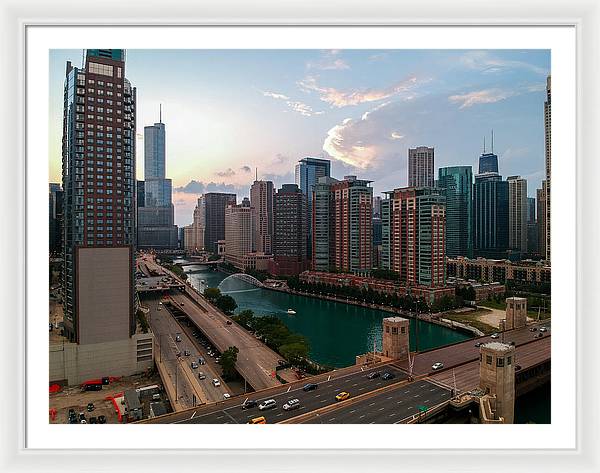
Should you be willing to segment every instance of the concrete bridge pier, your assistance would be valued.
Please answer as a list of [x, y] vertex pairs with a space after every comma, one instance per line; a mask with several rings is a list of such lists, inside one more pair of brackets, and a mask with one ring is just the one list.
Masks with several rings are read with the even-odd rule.
[[515, 385], [515, 349], [513, 345], [497, 342], [491, 342], [480, 346], [480, 380], [479, 387], [485, 393], [480, 399], [480, 415], [482, 423], [514, 423]]

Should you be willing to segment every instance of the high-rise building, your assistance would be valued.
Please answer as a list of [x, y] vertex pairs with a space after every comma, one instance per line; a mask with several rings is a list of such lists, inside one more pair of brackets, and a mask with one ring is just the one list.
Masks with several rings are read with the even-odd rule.
[[177, 248], [178, 231], [174, 223], [174, 207], [172, 203], [172, 184], [170, 179], [166, 179], [166, 168], [165, 125], [162, 121], [162, 113], [160, 113], [159, 122], [153, 125], [144, 127], [144, 205], [137, 208], [137, 248], [172, 249]]
[[71, 340], [83, 345], [128, 339], [135, 332], [134, 295], [135, 202], [136, 198], [135, 167], [135, 136], [136, 90], [125, 77], [125, 49], [88, 49], [85, 58], [85, 66], [80, 69], [67, 62], [64, 92], [63, 145], [62, 149], [64, 201], [63, 251], [64, 257], [64, 321], [65, 335]]
[[193, 224], [184, 227], [184, 239], [185, 243], [183, 248], [188, 252], [196, 253], [204, 249], [205, 216], [205, 208], [204, 197], [202, 196], [198, 198], [196, 206], [193, 213]]
[[527, 197], [527, 221], [528, 223], [532, 223], [536, 221], [536, 201], [535, 197]]
[[498, 156], [492, 152], [493, 153], [487, 153], [484, 151], [479, 158], [479, 165], [478, 172], [479, 174], [490, 173], [498, 173]]
[[387, 192], [388, 198], [382, 201], [382, 268], [396, 272], [402, 282], [408, 285], [418, 285], [432, 287], [441, 287], [445, 285], [446, 274], [445, 261], [445, 198], [439, 189], [407, 187]]
[[250, 191], [250, 205], [252, 209], [253, 241], [253, 251], [260, 253], [268, 254], [272, 253], [273, 226], [274, 222], [273, 201], [273, 182], [269, 181], [260, 181], [256, 180], [252, 185]]
[[379, 196], [374, 196], [373, 201], [373, 217], [376, 218], [380, 218], [381, 216], [381, 204], [382, 198]]
[[551, 76], [547, 76], [546, 96], [546, 100], [544, 104], [544, 120], [545, 142], [545, 169], [546, 173], [545, 186], [545, 199], [546, 197], [545, 210], [546, 214], [544, 230], [545, 234], [544, 255], [546, 260], [550, 262], [551, 256], [551, 224], [550, 213], [551, 204], [550, 200], [551, 190]]
[[251, 207], [239, 205], [228, 205], [224, 211], [225, 243], [225, 260], [229, 263], [241, 269], [245, 269], [245, 256], [252, 252], [252, 223]]
[[508, 229], [509, 220], [508, 199], [508, 183], [497, 173], [490, 172], [482, 174], [475, 175], [473, 202], [474, 240], [474, 255], [486, 258], [506, 258], [509, 246]]
[[546, 221], [548, 214], [546, 210], [547, 200], [546, 196], [547, 188], [547, 181], [543, 179], [541, 189], [536, 189], [537, 197], [537, 213], [538, 243], [538, 252], [542, 259], [546, 259], [547, 229]]
[[227, 206], [236, 204], [236, 195], [227, 193], [206, 193], [204, 196], [205, 220], [204, 245], [205, 249], [213, 254], [217, 254], [217, 241], [225, 239], [225, 210]]
[[473, 179], [471, 166], [453, 166], [439, 169], [438, 185], [446, 199], [446, 254], [449, 257], [464, 256], [473, 258], [473, 226], [472, 201]]
[[435, 182], [434, 181], [434, 148], [422, 146], [415, 148], [408, 149], [408, 187], [434, 187]]
[[273, 261], [270, 268], [271, 274], [284, 275], [295, 275], [305, 270], [307, 265], [306, 243], [306, 197], [296, 184], [283, 184], [274, 196], [274, 225], [273, 248]]
[[51, 255], [59, 255], [62, 251], [62, 227], [63, 209], [64, 193], [59, 183], [49, 183], [49, 251]]
[[307, 223], [307, 256], [312, 259], [312, 214], [313, 194], [314, 188], [318, 181], [322, 177], [330, 177], [331, 168], [331, 164], [329, 160], [319, 158], [307, 157], [300, 160], [295, 168], [295, 183], [306, 197], [307, 201], [306, 217]]
[[507, 180], [509, 191], [509, 245], [510, 249], [518, 252], [522, 255], [528, 251], [527, 246], [527, 217], [528, 211], [527, 188], [527, 180], [517, 176], [509, 176]]
[[527, 197], [528, 204], [527, 221], [527, 245], [528, 255], [535, 258], [539, 255], [538, 240], [538, 225], [536, 215], [536, 198], [532, 197]]
[[314, 232], [313, 237], [313, 268], [320, 271], [344, 271], [356, 273], [366, 272], [372, 270], [372, 206], [373, 190], [370, 186], [371, 181], [359, 180], [354, 176], [347, 176], [341, 181], [325, 177], [320, 178], [314, 192], [313, 211]]
[[137, 180], [136, 183], [136, 207], [143, 207], [145, 204], [145, 182], [142, 180]]

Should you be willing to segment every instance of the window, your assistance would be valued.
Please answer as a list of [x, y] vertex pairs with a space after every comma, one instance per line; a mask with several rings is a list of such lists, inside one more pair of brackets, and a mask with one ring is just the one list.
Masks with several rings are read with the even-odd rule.
[[507, 366], [510, 366], [511, 364], [511, 358], [513, 357], [509, 356], [507, 358]]
[[389, 326], [386, 326], [386, 333], [389, 333]]
[[492, 356], [490, 355], [486, 355], [486, 363], [489, 365], [493, 364], [492, 363]]
[[88, 68], [89, 72], [96, 74], [108, 76], [113, 76], [113, 66], [93, 62], [89, 62], [88, 64]]
[[401, 327], [401, 334], [405, 334], [406, 333], [406, 329], [405, 327]]
[[398, 332], [398, 331], [397, 327], [392, 327], [392, 334], [397, 334]]
[[497, 360], [497, 365], [495, 366], [500, 367], [504, 367], [504, 358], [500, 357], [498, 357]]

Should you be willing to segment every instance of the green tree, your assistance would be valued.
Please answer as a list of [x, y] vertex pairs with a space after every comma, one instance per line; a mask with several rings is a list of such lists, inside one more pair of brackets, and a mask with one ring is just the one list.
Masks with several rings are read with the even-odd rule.
[[222, 369], [224, 378], [231, 379], [235, 378], [237, 373], [235, 369], [235, 365], [237, 361], [239, 350], [236, 346], [232, 346], [225, 350], [222, 354], [220, 358], [220, 362]]
[[213, 302], [217, 300], [221, 295], [221, 293], [220, 289], [216, 288], [209, 287], [204, 290], [203, 294], [208, 300]]
[[308, 357], [308, 344], [300, 342], [295, 342], [279, 346], [279, 351], [282, 356], [292, 364], [297, 364], [303, 360]]
[[236, 316], [232, 317], [236, 322], [247, 328], [251, 328], [253, 327], [254, 315], [253, 311], [249, 309], [239, 312]]
[[231, 296], [227, 295], [221, 295], [215, 300], [215, 305], [225, 313], [229, 315], [233, 313], [237, 307], [237, 303]]

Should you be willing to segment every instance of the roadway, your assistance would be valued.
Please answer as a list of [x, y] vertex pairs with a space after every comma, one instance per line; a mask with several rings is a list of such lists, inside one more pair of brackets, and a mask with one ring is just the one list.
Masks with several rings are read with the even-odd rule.
[[[326, 376], [314, 377], [318, 382], [318, 388], [314, 390], [305, 392], [302, 388], [308, 381], [298, 382], [265, 392], [251, 393], [247, 398], [261, 402], [267, 399], [275, 399], [278, 407], [265, 411], [261, 411], [256, 407], [244, 411], [241, 406], [246, 397], [241, 396], [216, 404], [204, 406], [194, 410], [189, 410], [154, 419], [148, 423], [184, 423], [221, 424], [246, 423], [251, 419], [262, 415], [266, 417], [268, 423], [277, 423], [317, 409], [329, 407], [338, 403], [334, 397], [341, 391], [347, 391], [352, 396], [357, 396], [394, 385], [406, 380], [406, 374], [391, 366], [382, 366], [362, 371], [358, 366], [351, 370], [345, 370], [340, 373], [333, 372]], [[368, 379], [367, 376], [371, 371], [392, 372], [396, 377], [387, 381], [380, 378]], [[300, 399], [300, 408], [290, 411], [284, 411], [282, 407], [285, 402], [295, 398]]]
[[[188, 317], [204, 334], [221, 354], [231, 346], [236, 346], [239, 350], [236, 366], [237, 372], [257, 391], [282, 384], [273, 375], [281, 357], [242, 327], [223, 314], [206, 301], [185, 284], [184, 292], [174, 290], [171, 297], [177, 307], [184, 312]], [[164, 273], [172, 274], [147, 257], [142, 260], [149, 268]], [[227, 324], [228, 320], [232, 324]]]
[[[196, 394], [197, 403], [215, 402], [223, 399], [223, 394], [227, 393], [231, 395], [231, 391], [218, 373], [217, 367], [209, 364], [201, 365], [196, 369], [191, 368], [191, 361], [198, 361], [200, 356], [208, 360], [208, 356], [178, 323], [169, 312], [159, 304], [160, 297], [156, 296], [144, 297], [142, 304], [150, 309], [148, 318], [158, 346], [157, 362], [161, 362], [169, 374], [169, 379], [164, 381], [178, 382], [178, 391], [182, 391], [184, 399], [191, 399], [190, 394]], [[215, 387], [212, 383], [212, 379], [220, 379], [221, 387]], [[197, 375], [201, 372], [205, 374], [206, 379], [200, 380]], [[183, 354], [187, 350], [191, 356], [182, 355], [178, 360], [177, 353]], [[181, 337], [181, 342], [175, 342], [177, 336]], [[194, 407], [188, 401], [188, 407]]]

